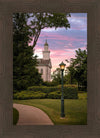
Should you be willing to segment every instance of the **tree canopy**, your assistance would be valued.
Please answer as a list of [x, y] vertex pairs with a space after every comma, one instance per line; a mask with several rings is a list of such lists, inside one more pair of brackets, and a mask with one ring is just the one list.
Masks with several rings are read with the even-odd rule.
[[68, 12], [67, 14], [61, 13], [33, 13], [29, 16], [31, 17], [29, 22], [29, 26], [32, 28], [33, 38], [34, 36], [33, 46], [33, 48], [36, 44], [42, 29], [50, 27], [50, 28], [55, 27], [56, 30], [58, 27], [65, 27], [66, 29], [71, 27], [70, 26], [68, 19], [66, 18], [71, 16], [70, 15]]
[[[70, 61], [67, 60], [67, 59], [64, 61], [69, 62], [69, 63], [69, 65], [65, 71], [64, 76], [64, 83], [67, 84], [78, 84], [78, 86], [82, 86], [83, 88], [83, 85], [86, 89], [87, 85], [87, 50], [82, 50], [79, 48], [80, 49], [76, 50], [75, 58], [71, 58]], [[61, 73], [60, 68], [58, 68], [53, 72], [52, 77], [53, 80], [51, 81], [56, 84], [61, 84]], [[66, 72], [67, 70], [67, 74]]]
[[30, 37], [32, 34], [29, 29], [31, 28], [27, 25], [27, 22], [28, 18], [27, 14], [20, 14], [18, 13], [13, 15], [13, 84], [14, 90], [19, 90], [28, 89], [26, 88], [33, 85], [40, 84], [42, 81], [41, 76], [38, 72], [38, 71], [35, 67], [37, 63], [36, 58], [37, 57], [33, 56], [33, 49], [30, 45], [29, 47], [28, 44], [31, 40], [31, 37]]
[[70, 73], [71, 79], [71, 84], [74, 78], [75, 79], [76, 79], [78, 83], [78, 85], [85, 86], [87, 86], [87, 50], [81, 50], [80, 47], [77, 51], [76, 49], [76, 53], [75, 58], [71, 58], [70, 60], [70, 64], [68, 68]]
[[60, 68], [58, 68], [54, 71], [53, 72], [53, 73], [51, 77], [52, 77], [52, 82], [56, 85], [60, 84], [61, 82], [61, 72]]

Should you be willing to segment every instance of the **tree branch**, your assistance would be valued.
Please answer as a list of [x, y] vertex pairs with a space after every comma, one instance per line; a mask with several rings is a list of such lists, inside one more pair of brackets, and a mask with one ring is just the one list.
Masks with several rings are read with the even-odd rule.
[[34, 38], [33, 47], [32, 45], [33, 49], [36, 44], [40, 34], [41, 30], [38, 30], [38, 31], [35, 36]]

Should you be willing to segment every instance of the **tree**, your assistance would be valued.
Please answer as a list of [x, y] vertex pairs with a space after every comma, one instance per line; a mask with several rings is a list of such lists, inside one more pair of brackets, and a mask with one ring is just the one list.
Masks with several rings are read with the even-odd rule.
[[83, 86], [87, 86], [87, 50], [83, 50], [83, 51], [79, 48], [80, 49], [76, 50], [76, 53], [75, 58], [71, 58], [70, 62], [70, 66], [68, 68], [71, 75], [72, 80], [75, 79], [76, 79], [78, 83], [78, 87], [79, 85]]
[[[61, 69], [59, 68], [55, 68], [57, 69], [53, 72], [52, 77], [52, 84], [53, 82], [56, 86], [57, 85], [61, 84]], [[66, 81], [66, 75], [64, 75], [63, 78], [63, 83], [67, 82]]]
[[61, 72], [60, 68], [57, 68], [54, 72], [53, 70], [52, 78], [52, 82], [56, 84], [54, 85], [58, 85], [61, 84]]
[[69, 68], [68, 66], [67, 69], [67, 74], [65, 75], [65, 79], [67, 84], [76, 84], [76, 79], [74, 77], [75, 71], [73, 67], [74, 66], [71, 66], [71, 63], [73, 60], [71, 57], [70, 61], [66, 59], [65, 61], [70, 64]]
[[69, 72], [65, 77], [65, 78], [67, 82], [67, 83], [72, 84], [76, 84], [76, 80], [74, 76], [75, 75], [75, 71], [73, 67], [71, 66], [68, 67]]
[[30, 28], [27, 24], [28, 16], [29, 15], [21, 13], [17, 13], [13, 15], [13, 56], [13, 84], [14, 90], [20, 90], [27, 89], [27, 87], [34, 85], [40, 84], [42, 81], [41, 76], [38, 72], [38, 71], [35, 67], [37, 63], [36, 58], [37, 57], [33, 56], [33, 49], [30, 45], [29, 47], [28, 44], [31, 40], [32, 33], [30, 32]]
[[50, 27], [50, 28], [55, 27], [56, 30], [58, 27], [65, 27], [66, 29], [71, 27], [70, 26], [68, 19], [66, 18], [71, 16], [70, 15], [68, 12], [67, 14], [61, 13], [33, 13], [29, 16], [31, 17], [30, 20], [29, 26], [32, 28], [33, 38], [34, 36], [33, 46], [33, 48], [36, 44], [42, 29]]

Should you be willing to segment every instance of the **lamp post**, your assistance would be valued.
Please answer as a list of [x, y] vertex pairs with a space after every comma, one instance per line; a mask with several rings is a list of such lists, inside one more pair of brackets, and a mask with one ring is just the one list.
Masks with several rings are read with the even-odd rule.
[[61, 70], [61, 74], [62, 78], [61, 76], [62, 89], [61, 102], [61, 117], [65, 117], [64, 108], [64, 97], [63, 84], [63, 72], [65, 68], [66, 63], [65, 65], [62, 61], [61, 64], [59, 64]]

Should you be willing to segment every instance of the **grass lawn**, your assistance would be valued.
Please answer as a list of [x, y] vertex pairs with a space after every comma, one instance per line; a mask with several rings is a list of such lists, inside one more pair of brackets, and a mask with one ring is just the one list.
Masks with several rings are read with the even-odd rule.
[[13, 109], [13, 125], [16, 125], [19, 118], [19, 113], [14, 107]]
[[66, 124], [75, 125], [86, 125], [87, 123], [87, 93], [80, 93], [78, 94], [79, 98], [80, 99], [66, 99], [64, 100], [65, 112], [65, 118], [63, 119], [60, 118], [61, 108], [61, 100], [59, 99], [39, 99], [23, 100], [14, 100], [14, 103], [24, 104], [37, 107], [39, 108], [48, 114], [48, 115], [54, 123], [55, 125], [59, 125], [63, 124], [62, 125]]

